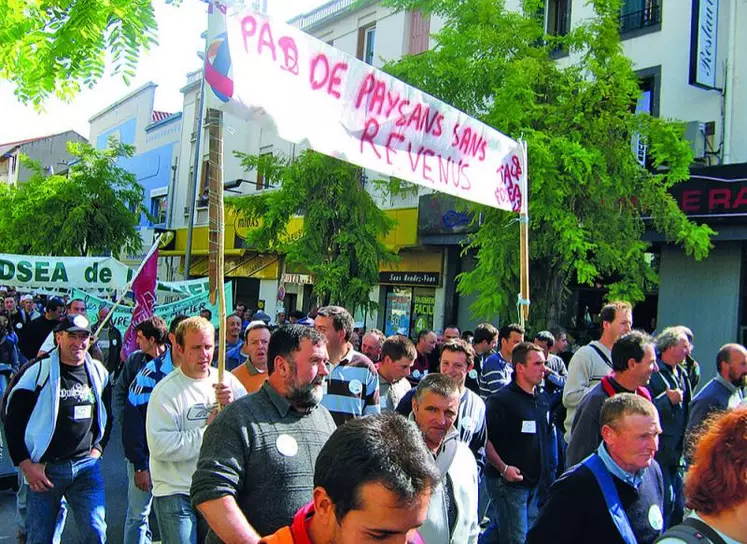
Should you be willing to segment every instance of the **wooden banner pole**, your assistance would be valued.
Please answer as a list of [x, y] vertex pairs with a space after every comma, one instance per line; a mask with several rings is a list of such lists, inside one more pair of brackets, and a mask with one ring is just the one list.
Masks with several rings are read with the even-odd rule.
[[218, 310], [219, 336], [217, 347], [218, 380], [222, 382], [225, 371], [226, 321], [226, 306], [224, 286], [224, 224], [223, 179], [223, 115], [221, 111], [214, 109], [208, 109], [207, 120], [209, 139], [209, 164], [208, 168], [209, 190], [209, 277], [210, 299], [212, 304], [218, 303]]

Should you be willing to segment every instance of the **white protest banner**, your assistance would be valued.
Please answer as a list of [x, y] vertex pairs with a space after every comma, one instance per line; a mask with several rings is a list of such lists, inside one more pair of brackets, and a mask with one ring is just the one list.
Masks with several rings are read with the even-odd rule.
[[20, 290], [29, 290], [34, 287], [49, 288], [118, 289], [126, 285], [132, 271], [125, 265], [110, 257], [59, 257], [0, 254], [0, 284], [12, 286]]
[[439, 100], [286, 24], [249, 11], [239, 11], [218, 1], [212, 0], [210, 6], [208, 47], [205, 62], [205, 77], [213, 92], [208, 94], [210, 105], [240, 117], [274, 127], [280, 137], [291, 142], [308, 144], [312, 149], [348, 162], [468, 200], [509, 211], [519, 211], [526, 196], [522, 194], [522, 180], [526, 175], [523, 147], [508, 137]]
[[[210, 304], [209, 296], [206, 292], [168, 304], [156, 305], [154, 314], [165, 320], [168, 325], [174, 317], [181, 314], [189, 316], [197, 316], [201, 310], [206, 309], [210, 310], [213, 316], [211, 321], [215, 327], [219, 326], [218, 320], [217, 305]], [[98, 321], [98, 312], [101, 307], [113, 307], [113, 301], [103, 299], [76, 288], [72, 290], [72, 298], [80, 298], [87, 304], [87, 317], [93, 323]], [[133, 308], [129, 306], [119, 306], [114, 310], [114, 314], [111, 319], [114, 325], [123, 333], [129, 325], [132, 317]], [[227, 301], [233, 300], [233, 286], [231, 281], [224, 284]]]

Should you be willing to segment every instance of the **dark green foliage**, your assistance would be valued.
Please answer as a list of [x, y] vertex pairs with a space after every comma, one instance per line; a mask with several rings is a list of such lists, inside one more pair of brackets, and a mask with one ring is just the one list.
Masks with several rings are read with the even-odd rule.
[[[250, 221], [259, 221], [260, 226], [250, 233], [249, 242], [260, 251], [274, 251], [285, 255], [286, 263], [304, 267], [317, 278], [313, 289], [323, 304], [336, 304], [344, 306], [352, 313], [358, 309], [375, 310], [379, 305], [369, 299], [369, 292], [378, 281], [379, 263], [391, 262], [395, 257], [380, 241], [394, 226], [393, 221], [380, 209], [362, 184], [360, 168], [327, 156], [306, 150], [294, 160], [266, 155], [258, 157], [237, 153], [247, 170], [261, 169], [265, 182], [277, 188], [249, 196], [227, 199], [226, 203]], [[303, 229], [299, 237], [289, 237], [286, 227], [296, 214], [304, 217]]]

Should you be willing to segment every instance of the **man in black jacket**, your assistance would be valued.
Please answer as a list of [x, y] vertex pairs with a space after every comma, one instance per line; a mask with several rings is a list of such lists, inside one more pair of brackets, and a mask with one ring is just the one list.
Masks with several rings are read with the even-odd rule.
[[684, 512], [683, 471], [683, 458], [684, 439], [692, 394], [690, 382], [686, 372], [682, 369], [681, 364], [689, 350], [689, 342], [685, 333], [678, 327], [673, 327], [664, 330], [656, 339], [656, 345], [659, 356], [658, 364], [659, 370], [652, 375], [648, 388], [658, 412], [663, 430], [656, 459], [661, 468], [665, 487], [665, 507], [664, 516], [667, 527], [681, 523]]
[[36, 358], [42, 344], [52, 331], [54, 331], [64, 313], [65, 305], [62, 300], [55, 298], [50, 298], [47, 303], [45, 309], [45, 313], [32, 321], [24, 327], [24, 332], [20, 341], [19, 348], [23, 355], [29, 360]]
[[544, 544], [550, 542], [554, 544], [652, 544], [660, 534], [664, 526], [662, 510], [664, 490], [661, 472], [654, 458], [657, 448], [657, 439], [661, 431], [657, 410], [651, 402], [640, 396], [621, 392], [604, 402], [601, 413], [602, 435], [603, 441], [596, 453], [564, 474], [550, 489], [550, 496], [533, 528], [528, 532], [526, 544]]
[[511, 357], [514, 369], [512, 381], [487, 399], [486, 404], [488, 435], [487, 459], [489, 464], [487, 470], [487, 487], [493, 511], [491, 519], [498, 532], [498, 542], [504, 544], [523, 544], [528, 530], [536, 517], [538, 493], [551, 477], [550, 446], [554, 439], [553, 428], [549, 421], [550, 399], [539, 387], [543, 380], [545, 372], [545, 358], [541, 348], [530, 342], [523, 342], [512, 348]]

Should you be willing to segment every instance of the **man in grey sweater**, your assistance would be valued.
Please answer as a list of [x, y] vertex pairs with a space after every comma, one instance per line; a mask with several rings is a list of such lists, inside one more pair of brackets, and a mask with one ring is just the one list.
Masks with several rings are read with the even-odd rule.
[[315, 329], [299, 325], [290, 325], [276, 330], [271, 337], [268, 350], [268, 380], [256, 393], [238, 400], [224, 409], [206, 430], [196, 472], [193, 477], [191, 489], [192, 505], [201, 512], [211, 529], [206, 542], [235, 541], [257, 544], [261, 535], [271, 534], [292, 521], [296, 511], [309, 501], [313, 490], [314, 463], [323, 446], [336, 427], [327, 409], [320, 405], [326, 376], [328, 355], [324, 336]]

